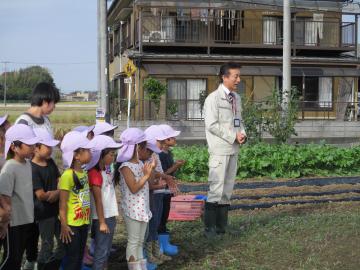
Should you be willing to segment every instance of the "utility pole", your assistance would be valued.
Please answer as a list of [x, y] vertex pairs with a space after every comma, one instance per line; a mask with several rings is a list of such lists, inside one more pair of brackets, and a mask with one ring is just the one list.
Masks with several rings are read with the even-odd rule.
[[97, 18], [98, 26], [98, 90], [99, 96], [98, 103], [98, 107], [100, 107], [105, 115], [105, 121], [108, 122], [110, 121], [109, 106], [109, 100], [108, 77], [108, 72], [107, 49], [107, 0], [98, 0]]
[[4, 63], [4, 95], [3, 99], [4, 107], [6, 107], [7, 101], [6, 102], [7, 88], [7, 64], [10, 63], [6, 61], [2, 62]]
[[283, 33], [284, 37], [283, 42], [283, 79], [282, 88], [283, 86], [282, 93], [282, 107], [285, 112], [288, 106], [289, 98], [289, 93], [291, 89], [291, 18], [290, 5], [289, 0], [283, 0]]

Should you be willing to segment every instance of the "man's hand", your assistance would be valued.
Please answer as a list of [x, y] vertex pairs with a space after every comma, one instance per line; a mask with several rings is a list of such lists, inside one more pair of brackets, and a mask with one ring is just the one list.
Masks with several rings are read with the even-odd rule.
[[241, 144], [245, 143], [246, 139], [245, 133], [244, 135], [242, 132], [237, 132], [236, 135], [236, 139], [239, 144]]

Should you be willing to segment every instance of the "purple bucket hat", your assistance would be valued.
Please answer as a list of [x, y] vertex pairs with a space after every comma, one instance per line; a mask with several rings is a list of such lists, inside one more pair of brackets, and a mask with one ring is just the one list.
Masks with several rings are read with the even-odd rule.
[[100, 135], [106, 132], [108, 132], [112, 130], [114, 130], [119, 126], [114, 126], [106, 122], [97, 122], [93, 130], [95, 136]]
[[39, 142], [39, 139], [35, 134], [32, 128], [27, 125], [23, 124], [15, 124], [8, 129], [5, 134], [5, 141], [4, 156], [6, 157], [11, 145], [14, 141], [19, 141], [25, 144], [29, 145], [33, 145]]
[[166, 124], [162, 124], [157, 127], [162, 131], [162, 133], [161, 140], [165, 140], [174, 137], [178, 137], [176, 136], [180, 135], [181, 131], [174, 130], [172, 127]]
[[161, 140], [157, 138], [161, 138], [162, 134], [162, 132], [158, 125], [153, 125], [149, 127], [145, 130], [145, 132], [147, 143], [147, 148], [151, 150], [156, 153], [160, 153], [161, 151], [157, 145], [157, 140]]
[[73, 131], [69, 131], [64, 137], [61, 143], [62, 156], [64, 168], [67, 168], [71, 166], [73, 159], [74, 155], [74, 151], [80, 148], [89, 149], [93, 148], [92, 147], [93, 143], [86, 138], [82, 132]]
[[59, 140], [55, 140], [53, 137], [46, 129], [42, 128], [34, 128], [33, 130], [35, 134], [39, 139], [39, 142], [37, 143], [43, 144], [50, 147], [54, 147], [60, 143], [60, 141]]
[[133, 155], [134, 151], [136, 145], [142, 142], [146, 141], [146, 136], [144, 132], [141, 129], [137, 128], [129, 128], [125, 130], [121, 134], [120, 138], [121, 144], [121, 148], [119, 149], [116, 161], [119, 162], [125, 162], [131, 159]]
[[99, 161], [101, 154], [101, 152], [105, 149], [109, 148], [113, 149], [117, 149], [121, 147], [121, 144], [117, 143], [116, 143], [114, 139], [108, 136], [104, 135], [98, 135], [93, 138], [91, 142], [92, 142], [92, 146], [91, 150], [92, 158], [90, 162], [86, 165], [87, 170], [88, 170], [94, 167]]
[[88, 133], [94, 130], [95, 126], [96, 125], [92, 125], [90, 126], [78, 126], [74, 128], [73, 127], [73, 131], [84, 132], [86, 131]]
[[0, 117], [0, 126], [3, 125], [8, 118], [8, 114], [6, 114], [2, 117]]

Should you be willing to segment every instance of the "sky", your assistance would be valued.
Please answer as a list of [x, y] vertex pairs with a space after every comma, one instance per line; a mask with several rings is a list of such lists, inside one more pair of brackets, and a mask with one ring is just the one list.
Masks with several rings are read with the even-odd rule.
[[[97, 0], [0, 0], [0, 61], [16, 62], [7, 64], [7, 71], [38, 64], [49, 69], [53, 76], [56, 84], [62, 92], [69, 92], [77, 90], [90, 91], [96, 91], [97, 85]], [[4, 64], [0, 62], [0, 73], [4, 72]]]

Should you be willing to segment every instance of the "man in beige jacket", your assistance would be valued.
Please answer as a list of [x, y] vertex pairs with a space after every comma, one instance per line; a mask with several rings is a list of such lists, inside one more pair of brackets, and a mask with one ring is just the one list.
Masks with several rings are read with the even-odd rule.
[[212, 238], [217, 234], [221, 234], [225, 233], [228, 221], [228, 212], [236, 175], [239, 146], [246, 142], [246, 135], [241, 115], [242, 110], [240, 97], [236, 92], [238, 86], [240, 82], [240, 66], [236, 63], [229, 62], [221, 66], [219, 75], [221, 83], [218, 88], [206, 98], [204, 106], [205, 129], [209, 155], [209, 185], [208, 198], [205, 207], [204, 221], [205, 225], [205, 237]]

